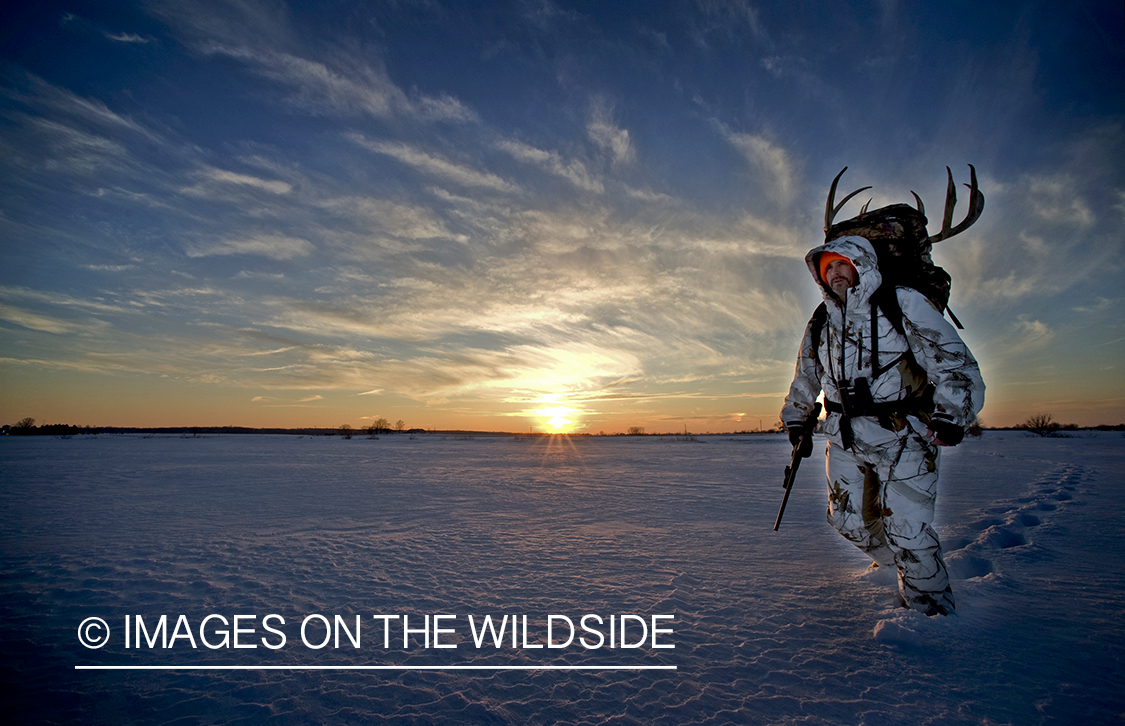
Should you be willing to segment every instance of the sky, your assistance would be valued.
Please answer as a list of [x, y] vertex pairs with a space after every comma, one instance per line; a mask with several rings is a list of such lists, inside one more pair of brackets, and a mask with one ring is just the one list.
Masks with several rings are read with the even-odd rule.
[[1007, 427], [1038, 413], [1082, 425], [1125, 422], [1123, 227], [1125, 220], [1125, 12], [1120, 2], [602, 2], [396, 0], [364, 2], [73, 2], [16, 3], [0, 16], [0, 421], [133, 426], [365, 426], [378, 417], [417, 428], [557, 432], [722, 432], [773, 427], [792, 376], [800, 335], [820, 297], [802, 257], [821, 241], [827, 186], [845, 165], [841, 192], [872, 185], [837, 217], [853, 217], [868, 197], [878, 206], [922, 198], [938, 231], [948, 166], [960, 185], [974, 164], [987, 205], [971, 229], [934, 247], [934, 259], [954, 277], [950, 304], [987, 381], [983, 425]]

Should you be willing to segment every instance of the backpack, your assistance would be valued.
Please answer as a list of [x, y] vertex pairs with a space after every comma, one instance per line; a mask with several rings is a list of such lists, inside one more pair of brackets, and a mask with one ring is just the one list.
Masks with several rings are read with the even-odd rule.
[[[942, 230], [937, 235], [928, 235], [924, 204], [915, 192], [911, 192], [918, 206], [895, 204], [868, 212], [866, 203], [857, 217], [833, 224], [834, 217], [848, 200], [870, 187], [864, 187], [851, 193], [834, 206], [837, 185], [847, 168], [842, 170], [832, 182], [827, 199], [824, 230], [826, 243], [846, 235], [860, 236], [868, 240], [875, 250], [883, 283], [872, 296], [873, 367], [878, 368], [877, 337], [875, 333], [875, 307], [881, 310], [897, 332], [904, 335], [903, 314], [895, 293], [895, 287], [904, 286], [917, 290], [930, 300], [940, 312], [948, 314], [958, 329], [964, 328], [948, 306], [952, 277], [931, 259], [932, 245], [964, 231], [979, 219], [984, 209], [984, 196], [979, 190], [974, 166], [970, 165], [970, 208], [964, 221], [952, 227], [952, 217], [957, 198], [951, 170], [947, 167], [948, 183]], [[822, 302], [811, 317], [813, 350], [819, 349], [820, 336], [827, 319], [827, 306]]]

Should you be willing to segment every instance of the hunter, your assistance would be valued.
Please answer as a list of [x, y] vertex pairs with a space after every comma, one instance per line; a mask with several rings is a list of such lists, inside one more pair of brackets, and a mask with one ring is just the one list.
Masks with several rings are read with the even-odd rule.
[[[823, 391], [827, 416], [822, 428], [827, 437], [828, 523], [874, 561], [872, 567], [897, 567], [900, 605], [932, 615], [953, 613], [955, 603], [937, 532], [932, 528], [938, 479], [939, 448], [960, 443], [983, 404], [984, 386], [976, 360], [938, 306], [916, 288], [883, 279], [874, 242], [882, 245], [919, 246], [928, 265], [930, 242], [951, 236], [948, 222], [956, 195], [947, 204], [946, 224], [940, 236], [926, 237], [924, 209], [899, 205], [861, 214], [859, 218], [832, 226], [834, 181], [826, 215], [826, 243], [808, 252], [805, 261], [824, 298], [824, 305], [806, 327], [793, 380], [781, 414], [791, 441], [807, 457], [812, 451], [813, 407]], [[976, 189], [974, 169], [973, 199], [976, 217], [983, 207], [983, 197]], [[975, 221], [975, 216], [958, 227], [954, 234]]]

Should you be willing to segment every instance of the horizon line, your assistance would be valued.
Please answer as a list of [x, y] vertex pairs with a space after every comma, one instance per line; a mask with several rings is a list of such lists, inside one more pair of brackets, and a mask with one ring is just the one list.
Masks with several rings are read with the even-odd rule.
[[[33, 427], [32, 431], [43, 433], [12, 434], [15, 425], [5, 425], [8, 429], [7, 435], [53, 435], [61, 433], [83, 434], [114, 433], [152, 433], [201, 435], [223, 433], [302, 434], [349, 435], [353, 438], [370, 438], [368, 428], [356, 428], [344, 429], [338, 426], [311, 426], [305, 427], [222, 425], [167, 425], [155, 426], [109, 425], [42, 424]], [[782, 429], [744, 429], [720, 431], [686, 431], [650, 432], [642, 430], [638, 432], [571, 431], [567, 432], [461, 429], [426, 429], [416, 428], [400, 431], [381, 430], [374, 436], [421, 435], [542, 436], [661, 436], [758, 434], [783, 433]], [[59, 429], [52, 432], [46, 429]]]

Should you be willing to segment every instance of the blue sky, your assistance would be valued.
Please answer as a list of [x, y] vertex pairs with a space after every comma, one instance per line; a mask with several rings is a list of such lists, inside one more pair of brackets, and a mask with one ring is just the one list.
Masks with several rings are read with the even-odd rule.
[[[726, 431], [773, 425], [792, 374], [799, 335], [819, 296], [800, 258], [820, 240], [827, 185], [843, 166], [845, 191], [872, 184], [873, 207], [922, 197], [934, 218], [944, 203], [945, 166], [963, 183], [973, 163], [988, 203], [979, 223], [934, 250], [955, 281], [951, 302], [989, 385], [983, 422], [1007, 426], [1040, 411], [1083, 424], [1125, 422], [1123, 291], [1125, 11], [1120, 2], [1078, 3], [437, 2], [47, 2], [4, 12], [0, 50], [0, 418], [103, 425], [361, 426], [378, 415], [428, 429]], [[840, 214], [853, 217], [868, 194]]]

